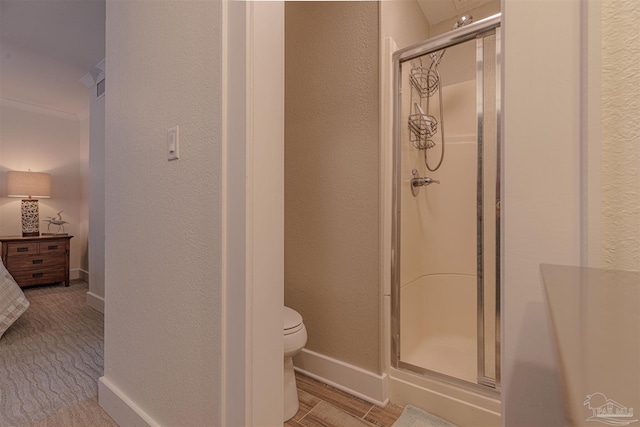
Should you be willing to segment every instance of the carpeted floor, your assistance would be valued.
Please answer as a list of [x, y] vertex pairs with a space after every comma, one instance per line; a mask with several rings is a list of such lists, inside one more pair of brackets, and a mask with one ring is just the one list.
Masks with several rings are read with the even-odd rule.
[[10, 327], [0, 340], [0, 426], [78, 426], [118, 426], [97, 404], [97, 380], [103, 373], [103, 315], [86, 305], [87, 283], [82, 281], [73, 281], [68, 288], [61, 285], [24, 289], [25, 295], [31, 304], [27, 311]]

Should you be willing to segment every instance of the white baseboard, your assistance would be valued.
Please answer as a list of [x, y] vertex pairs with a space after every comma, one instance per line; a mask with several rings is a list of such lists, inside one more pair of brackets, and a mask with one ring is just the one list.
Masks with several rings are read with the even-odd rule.
[[99, 378], [98, 387], [98, 403], [117, 424], [121, 426], [152, 427], [160, 427], [160, 425], [127, 396], [116, 386], [103, 376]]
[[105, 301], [104, 298], [89, 291], [88, 293], [87, 291], [87, 305], [92, 308], [104, 314]]
[[295, 370], [310, 377], [339, 389], [381, 407], [386, 406], [389, 401], [387, 394], [387, 373], [379, 375], [349, 364], [309, 350], [303, 349], [294, 359], [294, 366]]
[[69, 272], [70, 276], [70, 280], [81, 279], [87, 282], [88, 282], [89, 278], [89, 273], [86, 271], [78, 268], [76, 269], [71, 269]]

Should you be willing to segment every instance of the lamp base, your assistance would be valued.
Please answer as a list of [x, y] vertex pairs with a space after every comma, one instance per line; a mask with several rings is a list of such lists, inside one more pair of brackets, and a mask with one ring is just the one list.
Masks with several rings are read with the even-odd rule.
[[39, 236], [39, 208], [37, 199], [23, 199], [21, 204], [22, 222], [22, 233], [23, 237], [30, 236]]

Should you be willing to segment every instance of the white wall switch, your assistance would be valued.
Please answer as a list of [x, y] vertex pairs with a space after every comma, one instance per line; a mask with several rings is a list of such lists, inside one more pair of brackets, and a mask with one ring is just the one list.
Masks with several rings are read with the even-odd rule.
[[174, 160], [179, 159], [179, 126], [176, 126], [169, 129], [167, 134], [168, 154], [168, 160]]

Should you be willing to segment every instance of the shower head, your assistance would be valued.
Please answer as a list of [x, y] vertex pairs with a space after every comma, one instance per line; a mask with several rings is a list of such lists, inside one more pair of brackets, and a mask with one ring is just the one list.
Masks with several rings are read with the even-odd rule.
[[458, 21], [454, 24], [453, 29], [456, 29], [467, 25], [473, 22], [473, 17], [470, 15], [462, 15], [464, 16], [460, 17]]

